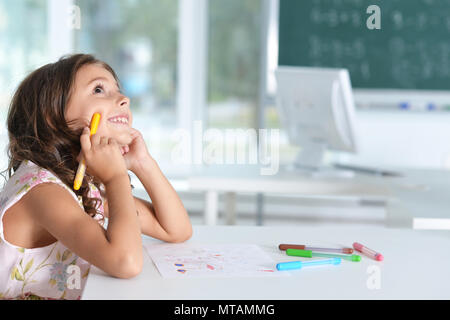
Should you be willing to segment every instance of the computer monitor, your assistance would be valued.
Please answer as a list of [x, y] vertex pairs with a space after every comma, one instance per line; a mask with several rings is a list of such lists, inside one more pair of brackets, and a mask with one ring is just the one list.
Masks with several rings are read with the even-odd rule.
[[287, 131], [290, 143], [302, 147], [295, 161], [296, 167], [312, 170], [317, 170], [324, 167], [323, 157], [326, 150], [331, 150], [357, 153], [357, 147], [355, 121], [355, 109], [349, 73], [346, 69], [319, 68], [313, 67], [288, 67], [280, 66], [275, 72], [277, 83], [277, 106], [279, 111], [281, 123]]

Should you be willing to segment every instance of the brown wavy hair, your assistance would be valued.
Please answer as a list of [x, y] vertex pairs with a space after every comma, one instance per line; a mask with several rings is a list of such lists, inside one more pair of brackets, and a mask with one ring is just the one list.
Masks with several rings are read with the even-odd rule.
[[93, 55], [85, 54], [74, 54], [60, 58], [57, 62], [45, 65], [34, 71], [23, 80], [16, 91], [10, 104], [7, 119], [7, 127], [9, 139], [9, 144], [7, 149], [8, 163], [8, 168], [2, 172], [7, 171], [10, 178], [24, 160], [29, 160], [39, 166], [52, 172], [80, 198], [81, 197], [85, 212], [92, 217], [101, 212], [97, 210], [102, 202], [101, 198], [88, 198], [89, 182], [94, 185], [101, 191], [101, 196], [105, 197], [104, 190], [100, 189], [101, 181], [87, 173], [79, 190], [73, 190], [73, 183], [78, 166], [77, 157], [81, 150], [80, 138], [83, 127], [75, 129], [68, 128], [71, 123], [66, 122], [65, 115], [66, 107], [71, 97], [74, 82], [77, 71], [83, 66], [91, 64], [99, 64], [112, 74], [119, 85], [118, 77], [112, 68], [106, 63], [96, 59]]

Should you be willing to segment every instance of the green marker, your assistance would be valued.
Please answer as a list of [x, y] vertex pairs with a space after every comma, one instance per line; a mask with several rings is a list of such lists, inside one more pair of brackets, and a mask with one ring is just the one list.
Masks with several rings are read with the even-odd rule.
[[288, 250], [287, 248], [286, 253], [286, 254], [290, 256], [295, 256], [311, 258], [312, 257], [322, 257], [337, 258], [341, 258], [349, 261], [358, 262], [361, 260], [361, 257], [358, 255], [330, 254], [324, 253], [320, 253], [312, 252], [312, 250], [289, 249]]

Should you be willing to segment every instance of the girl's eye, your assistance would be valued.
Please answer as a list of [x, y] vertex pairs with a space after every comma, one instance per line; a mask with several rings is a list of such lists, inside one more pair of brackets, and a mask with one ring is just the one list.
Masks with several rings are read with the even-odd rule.
[[104, 92], [104, 88], [103, 85], [97, 85], [94, 90], [94, 94], [96, 94], [103, 93]]

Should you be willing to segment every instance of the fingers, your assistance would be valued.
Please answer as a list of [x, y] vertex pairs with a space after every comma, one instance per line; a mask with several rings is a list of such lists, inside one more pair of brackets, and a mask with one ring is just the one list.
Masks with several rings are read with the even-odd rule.
[[134, 128], [130, 128], [130, 135], [133, 139], [141, 135], [140, 131], [138, 131], [138, 130]]
[[108, 144], [108, 138], [106, 137], [101, 137], [100, 140], [99, 144], [103, 146]]
[[76, 161], [79, 162], [81, 161], [82, 156], [82, 152], [80, 152], [76, 158]]
[[82, 152], [86, 152], [90, 150], [91, 149], [91, 145], [90, 134], [89, 128], [85, 127], [80, 137], [80, 140]]
[[130, 128], [130, 134], [131, 136], [135, 136], [139, 133], [138, 132], [136, 129], [132, 128]]
[[103, 136], [99, 136], [98, 134], [90, 135], [90, 131], [89, 128], [84, 128], [80, 137], [81, 147], [81, 151], [79, 157], [76, 159], [80, 158], [81, 154], [85, 154], [93, 148], [97, 147], [98, 146], [117, 145], [116, 139]]
[[101, 136], [97, 135], [99, 134], [95, 134], [91, 136], [90, 135], [90, 139], [93, 147], [94, 146], [99, 145], [100, 143]]

